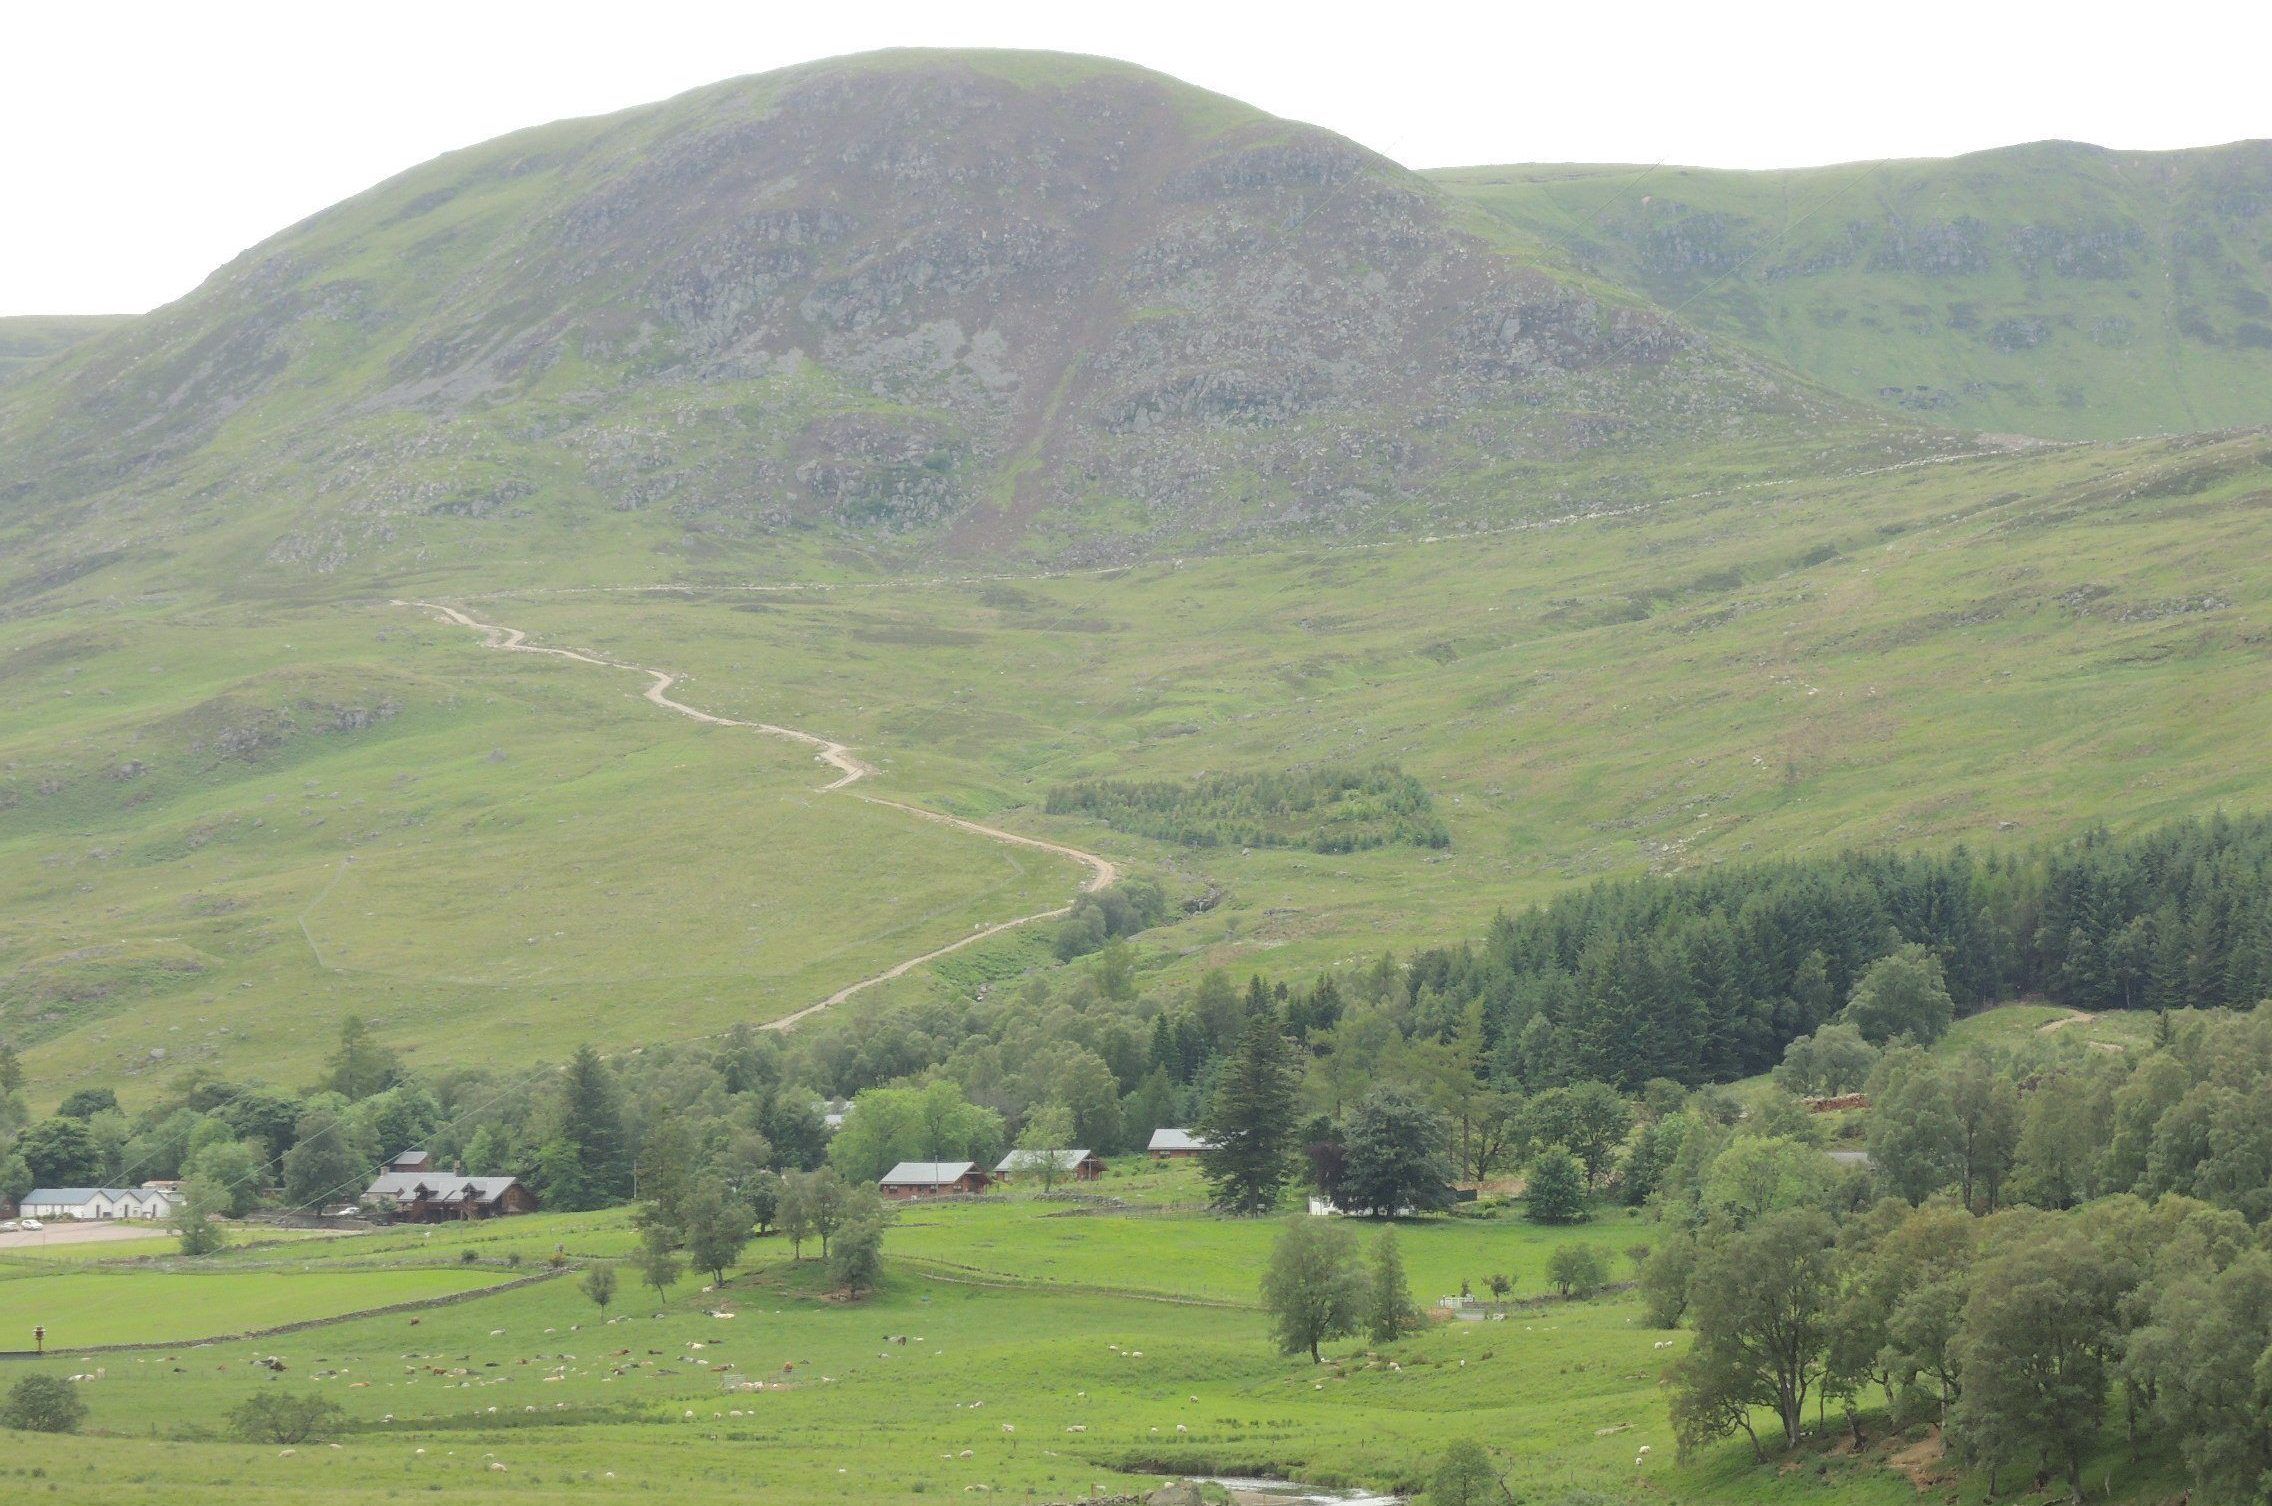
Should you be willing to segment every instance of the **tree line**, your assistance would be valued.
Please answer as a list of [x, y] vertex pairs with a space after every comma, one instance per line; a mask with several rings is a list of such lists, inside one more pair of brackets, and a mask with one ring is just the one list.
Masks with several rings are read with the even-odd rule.
[[1938, 962], [1957, 1013], [2029, 995], [2088, 1009], [2246, 1008], [2272, 993], [2272, 817], [2217, 817], [2120, 838], [2103, 832], [2005, 854], [1857, 852], [1798, 862], [1732, 865], [1693, 875], [1606, 882], [1497, 919], [1480, 942], [1418, 951], [1397, 972], [1402, 995], [1391, 1008], [1407, 1034], [1449, 1039], [1470, 1006], [1481, 1003], [1486, 1042], [1504, 1077], [1531, 1087], [1592, 1078], [1632, 1089], [1658, 1076], [1693, 1085], [1737, 1080], [1775, 1067], [1789, 1041], [1811, 1034], [1842, 1008], [1865, 970], [1903, 947], [1920, 947]]

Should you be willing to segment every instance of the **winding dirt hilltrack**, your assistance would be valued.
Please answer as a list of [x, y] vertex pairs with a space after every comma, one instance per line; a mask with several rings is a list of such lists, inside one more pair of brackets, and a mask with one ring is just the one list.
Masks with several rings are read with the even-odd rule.
[[[849, 787], [878, 773], [874, 766], [857, 757], [847, 745], [796, 728], [716, 716], [671, 699], [667, 693], [679, 677], [674, 673], [572, 650], [529, 644], [524, 631], [480, 621], [457, 609], [434, 602], [396, 600], [391, 605], [418, 608], [437, 614], [442, 620], [484, 633], [487, 648], [554, 656], [597, 667], [630, 671], [651, 677], [643, 698], [660, 708], [710, 725], [743, 728], [805, 744], [815, 749], [815, 758], [839, 772], [835, 779], [819, 788], [819, 792], [845, 791], [866, 802], [994, 840], [1074, 859], [1090, 871], [1079, 892], [1096, 893], [1115, 883], [1120, 873], [1112, 861], [1090, 852], [856, 790]], [[985, 926], [947, 944], [906, 959], [881, 972], [849, 984], [819, 1001], [763, 1026], [782, 1031], [873, 986], [897, 978], [925, 964], [1006, 931], [1069, 914], [1070, 904]]]

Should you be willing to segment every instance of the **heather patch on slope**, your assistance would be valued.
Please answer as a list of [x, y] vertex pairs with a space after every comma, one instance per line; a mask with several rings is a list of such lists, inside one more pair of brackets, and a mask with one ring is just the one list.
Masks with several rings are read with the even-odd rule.
[[1209, 774], [1189, 782], [1101, 780], [1077, 781], [1051, 789], [1044, 805], [1049, 814], [1086, 816], [1119, 830], [1191, 847], [1233, 846], [1299, 848], [1332, 855], [1398, 844], [1439, 849], [1451, 840], [1424, 785], [1400, 769], [1386, 764], [1366, 767], [1327, 766], [1282, 773]]

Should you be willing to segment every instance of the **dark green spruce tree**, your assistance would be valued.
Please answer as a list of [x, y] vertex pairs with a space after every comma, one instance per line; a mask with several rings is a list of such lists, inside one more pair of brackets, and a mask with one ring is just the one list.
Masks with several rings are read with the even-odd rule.
[[1294, 1099], [1298, 1078], [1292, 1051], [1273, 1013], [1266, 1009], [1249, 1018], [1221, 1072], [1197, 1129], [1209, 1146], [1200, 1159], [1216, 1209], [1241, 1216], [1261, 1215], [1274, 1209], [1290, 1171], [1295, 1138]]
[[615, 1079], [596, 1051], [590, 1045], [580, 1046], [567, 1067], [561, 1086], [556, 1132], [539, 1151], [540, 1174], [547, 1205], [563, 1211], [597, 1208], [621, 1201], [629, 1195], [631, 1165]]

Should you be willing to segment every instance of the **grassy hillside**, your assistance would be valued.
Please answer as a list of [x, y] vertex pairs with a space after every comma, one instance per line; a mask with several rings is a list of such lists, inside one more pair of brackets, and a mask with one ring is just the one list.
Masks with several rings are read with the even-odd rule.
[[[816, 788], [804, 749], [660, 711], [631, 672], [484, 650], [477, 635], [391, 603], [450, 600], [553, 643], [679, 672], [688, 705], [852, 743], [887, 797], [1075, 842], [1214, 906], [1138, 944], [1146, 984], [1220, 965], [1288, 972], [1478, 932], [1493, 911], [1585, 877], [1867, 842], [2000, 842], [2272, 799], [2262, 765], [2267, 457], [2263, 435], [2031, 447], [1967, 439], [1832, 397], [1583, 274], [1558, 274], [1548, 226], [1505, 222], [1352, 144], [1123, 65], [1050, 55], [905, 53], [745, 78], [614, 117], [547, 126], [437, 159], [282, 233], [167, 310], [85, 341], [0, 392], [0, 1023], [47, 1103], [82, 1081], [140, 1090], [189, 1063], [301, 1079], [349, 1011], [423, 1063], [557, 1058], [579, 1036], [613, 1047], [787, 1015], [899, 961], [1070, 899], [1076, 865]], [[1428, 838], [1352, 852], [1179, 843], [1043, 810], [1050, 789], [1079, 779], [1197, 781], [1384, 764], [1418, 781]], [[862, 999], [968, 991], [1050, 960], [1046, 935], [996, 937]], [[2029, 296], [2113, 295], [2113, 261], [2043, 240]]]
[[2049, 141], [1940, 161], [1903, 161], [1774, 172], [1608, 166], [1475, 167], [1432, 173], [1430, 178], [1529, 234], [1565, 247], [1579, 264], [1650, 297], [1701, 328], [1734, 337], [1839, 392], [1954, 427], [2080, 438], [2192, 431], [2261, 422], [2272, 400], [2272, 141], [2146, 154]]
[[834, 773], [784, 741], [669, 717], [635, 695], [639, 677], [487, 652], [464, 630], [439, 631], [411, 612], [369, 604], [296, 613], [260, 607], [104, 612], [0, 629], [0, 1032], [59, 1075], [138, 1085], [217, 1058], [290, 1082], [313, 1070], [338, 1015], [361, 1012], [421, 1061], [491, 1061], [545, 1039], [550, 1060], [565, 1029], [616, 1046], [776, 1017], [979, 924], [1064, 903], [1080, 875], [1076, 867], [815, 790]]
[[[1650, 504], [1632, 493], [1492, 535], [1205, 557], [1092, 575], [877, 580], [803, 589], [543, 590], [462, 601], [543, 641], [679, 670], [687, 704], [841, 738], [880, 769], [875, 792], [1075, 843], [1217, 905], [1139, 939], [1141, 982], [1185, 982], [1210, 965], [1298, 974], [1387, 948], [1478, 935], [1494, 910], [1591, 877], [1879, 842], [1996, 844], [2272, 801], [2258, 746], [2271, 677], [2258, 558], [2272, 543], [2272, 472], [2261, 436], [1982, 455], [1846, 477], [1808, 477]], [[0, 845], [12, 889], [0, 946], [0, 999], [45, 1101], [86, 1080], [138, 1090], [197, 1060], [296, 1081], [352, 1009], [421, 1062], [472, 1062], [586, 1035], [616, 1046], [784, 1015], [898, 958], [1071, 898], [1078, 869], [813, 789], [823, 771], [790, 744], [674, 718], [635, 696], [637, 675], [482, 649], [478, 635], [366, 597], [326, 603], [94, 604], [0, 628]], [[1387, 762], [1419, 780], [1451, 841], [1343, 853], [1178, 845], [1043, 811], [1049, 790], [1078, 777], [1187, 780], [1203, 774]], [[1045, 936], [1004, 936], [882, 990], [864, 1009], [1049, 964]]]
[[128, 323], [130, 316], [23, 316], [0, 316], [0, 381], [98, 334]]

